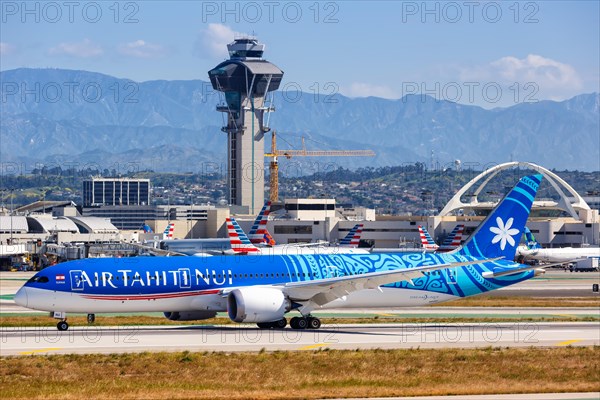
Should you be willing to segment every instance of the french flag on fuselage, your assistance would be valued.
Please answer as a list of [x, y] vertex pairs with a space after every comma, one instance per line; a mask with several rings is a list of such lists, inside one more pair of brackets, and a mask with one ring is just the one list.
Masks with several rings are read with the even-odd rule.
[[242, 253], [259, 252], [260, 250], [255, 246], [251, 242], [246, 235], [237, 222], [234, 218], [226, 218], [227, 228], [230, 241], [232, 249], [236, 252]]
[[265, 234], [267, 234], [266, 226], [268, 221], [268, 217], [270, 213], [271, 201], [267, 201], [261, 210], [254, 222], [248, 234], [248, 237], [251, 243], [256, 244], [261, 244], [269, 241], [265, 238]]

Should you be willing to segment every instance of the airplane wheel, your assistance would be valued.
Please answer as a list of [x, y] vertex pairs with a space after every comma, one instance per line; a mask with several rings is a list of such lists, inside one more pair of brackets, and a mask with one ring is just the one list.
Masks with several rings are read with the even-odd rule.
[[57, 329], [60, 331], [64, 331], [68, 330], [69, 326], [67, 322], [65, 321], [60, 321], [57, 325]]
[[95, 314], [87, 314], [87, 320], [88, 324], [93, 324], [95, 321]]
[[272, 323], [274, 328], [281, 329], [285, 328], [287, 324], [287, 320], [286, 318], [282, 318], [281, 320], [276, 321]]
[[290, 327], [293, 329], [299, 329], [298, 326], [298, 320], [301, 318], [297, 317], [293, 317], [290, 321]]
[[260, 322], [262, 323], [257, 323], [257, 326], [261, 329], [270, 329], [272, 327], [271, 323], [267, 322]]
[[319, 318], [313, 317], [309, 317], [308, 320], [308, 325], [310, 328], [311, 329], [319, 329], [321, 326], [321, 322]]
[[303, 318], [298, 318], [297, 323], [297, 327], [296, 329], [304, 330], [305, 329], [308, 327], [308, 322], [307, 318], [301, 317]]

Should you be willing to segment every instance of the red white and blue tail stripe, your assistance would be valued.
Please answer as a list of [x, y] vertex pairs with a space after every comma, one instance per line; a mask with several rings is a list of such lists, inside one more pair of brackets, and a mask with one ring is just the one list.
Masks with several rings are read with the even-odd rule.
[[[268, 242], [264, 235], [268, 234], [266, 227], [268, 220], [268, 216], [270, 212], [271, 201], [267, 201], [261, 210], [254, 222], [248, 234], [248, 237], [252, 244], [262, 244]], [[269, 234], [270, 240], [274, 241], [273, 239]]]
[[464, 224], [458, 224], [446, 238], [443, 242], [438, 249], [439, 252], [443, 252], [450, 251], [457, 249], [461, 244], [463, 234], [464, 230]]
[[433, 251], [437, 250], [439, 246], [437, 245], [430, 235], [428, 231], [424, 227], [419, 225], [418, 228], [422, 245], [424, 249], [429, 250], [433, 250]]
[[354, 247], [354, 248], [359, 246], [360, 239], [362, 234], [363, 224], [356, 224], [349, 232], [340, 242], [340, 247]]
[[248, 253], [261, 252], [257, 247], [253, 245], [247, 236], [234, 218], [227, 218], [226, 221], [227, 225], [228, 233], [230, 240], [231, 246], [234, 252], [239, 253]]
[[169, 223], [163, 233], [163, 240], [168, 240], [173, 239], [174, 227], [175, 224], [173, 223]]

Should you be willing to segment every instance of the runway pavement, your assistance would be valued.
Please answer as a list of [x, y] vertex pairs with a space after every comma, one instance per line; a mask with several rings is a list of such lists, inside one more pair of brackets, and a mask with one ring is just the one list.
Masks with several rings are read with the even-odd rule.
[[452, 348], [513, 347], [547, 347], [600, 345], [600, 331], [598, 322], [585, 323], [531, 323], [395, 324], [323, 325], [322, 329], [300, 331], [287, 328], [282, 330], [261, 330], [250, 325], [228, 326], [192, 326], [74, 327], [62, 332], [57, 331], [55, 327], [0, 328], [0, 356], [42, 354], [118, 353], [153, 351], [219, 351], [230, 352], [290, 350], [300, 351], [320, 349], [357, 349]]
[[[114, 353], [152, 351], [218, 351], [309, 350], [325, 348], [338, 349], [472, 347], [504, 346], [511, 347], [583, 345], [600, 345], [600, 331], [598, 322], [584, 323], [536, 323], [516, 322], [520, 319], [538, 316], [600, 316], [600, 310], [592, 308], [548, 308], [446, 307], [442, 308], [422, 307], [424, 308], [391, 309], [339, 310], [314, 313], [320, 316], [364, 316], [371, 315], [425, 317], [429, 318], [454, 316], [475, 317], [497, 317], [516, 318], [513, 323], [392, 324], [324, 325], [319, 331], [273, 330], [258, 330], [254, 325], [218, 326], [160, 326], [118, 327], [72, 326], [67, 332], [58, 332], [55, 326], [7, 328], [0, 329], [0, 355], [83, 353]], [[575, 273], [553, 271], [545, 276], [518, 285], [510, 292], [496, 291], [500, 295], [524, 295], [532, 291], [546, 297], [550, 295], [568, 296], [577, 293], [591, 295], [591, 284], [600, 281], [598, 273]], [[33, 273], [18, 273], [2, 272], [0, 276], [0, 314], [32, 312], [14, 304], [12, 296]]]

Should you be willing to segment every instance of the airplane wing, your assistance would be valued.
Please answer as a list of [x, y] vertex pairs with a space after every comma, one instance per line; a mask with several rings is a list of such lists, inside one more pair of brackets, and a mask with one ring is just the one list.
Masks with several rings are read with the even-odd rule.
[[294, 282], [283, 284], [283, 292], [288, 295], [291, 300], [298, 302], [311, 302], [320, 306], [347, 295], [352, 292], [367, 289], [375, 289], [382, 285], [395, 282], [406, 281], [421, 277], [425, 272], [448, 268], [484, 263], [499, 260], [500, 258], [486, 259], [472, 261], [438, 264], [398, 270], [375, 272], [358, 275], [352, 275], [308, 281]]
[[[515, 274], [525, 272], [531, 270], [537, 270], [543, 273], [545, 272], [544, 268], [548, 268], [557, 266], [561, 266], [565, 264], [565, 261], [560, 263], [537, 265], [533, 266], [520, 264], [513, 264], [518, 267], [497, 267], [490, 271], [482, 273], [482, 276], [487, 279], [501, 277]], [[576, 261], [575, 259], [571, 261], [567, 261], [566, 263]]]
[[146, 250], [147, 251], [153, 255], [166, 256], [188, 256], [188, 254], [186, 254], [170, 250], [166, 250], [145, 245], [136, 243], [131, 243], [131, 245], [138, 248], [142, 250]]

